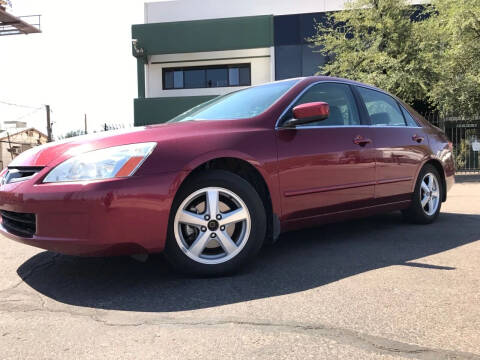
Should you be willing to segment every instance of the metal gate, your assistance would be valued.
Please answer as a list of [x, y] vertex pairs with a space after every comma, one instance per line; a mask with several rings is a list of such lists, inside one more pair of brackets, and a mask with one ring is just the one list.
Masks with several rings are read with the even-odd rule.
[[480, 117], [467, 118], [449, 117], [442, 117], [435, 114], [430, 114], [424, 117], [434, 125], [442, 129], [453, 144], [455, 161], [457, 173], [464, 174], [480, 174]]

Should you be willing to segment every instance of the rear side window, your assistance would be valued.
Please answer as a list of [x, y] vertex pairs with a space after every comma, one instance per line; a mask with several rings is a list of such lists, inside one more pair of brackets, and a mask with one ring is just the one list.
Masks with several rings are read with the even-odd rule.
[[345, 126], [360, 125], [360, 120], [352, 91], [348, 85], [337, 83], [320, 83], [313, 86], [306, 91], [289, 110], [283, 120], [285, 121], [293, 117], [293, 108], [296, 106], [307, 103], [316, 102], [325, 102], [329, 104], [330, 113], [327, 119], [298, 126], [296, 127], [309, 126]]
[[418, 127], [418, 125], [417, 123], [411, 114], [402, 106], [400, 106], [403, 114], [407, 123], [407, 126], [414, 127]]
[[406, 126], [406, 122], [398, 104], [395, 99], [381, 92], [361, 87], [356, 87], [361, 97], [365, 104], [372, 126]]

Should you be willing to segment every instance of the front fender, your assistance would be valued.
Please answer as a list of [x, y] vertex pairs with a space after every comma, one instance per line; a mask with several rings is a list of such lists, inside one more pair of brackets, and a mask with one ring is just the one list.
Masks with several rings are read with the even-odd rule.
[[276, 161], [271, 163], [262, 163], [250, 155], [239, 151], [229, 150], [222, 150], [220, 151], [214, 151], [202, 154], [193, 159], [184, 165], [175, 181], [177, 191], [191, 172], [206, 163], [213, 160], [224, 158], [228, 158], [235, 159], [247, 162], [257, 170], [265, 182], [269, 192], [272, 202], [272, 206], [274, 213], [281, 215], [281, 208], [279, 198], [280, 194], [279, 189], [278, 173], [276, 163]]

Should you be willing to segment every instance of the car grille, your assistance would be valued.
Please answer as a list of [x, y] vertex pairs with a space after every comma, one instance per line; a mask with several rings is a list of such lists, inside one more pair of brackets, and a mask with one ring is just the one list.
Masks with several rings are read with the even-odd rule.
[[0, 212], [2, 219], [2, 224], [5, 230], [15, 235], [23, 237], [31, 237], [35, 234], [36, 230], [36, 218], [35, 214], [29, 213], [20, 213], [8, 211], [1, 210]]
[[16, 182], [24, 181], [30, 179], [44, 168], [42, 167], [9, 167], [7, 172], [4, 175], [1, 180], [1, 184], [3, 185]]

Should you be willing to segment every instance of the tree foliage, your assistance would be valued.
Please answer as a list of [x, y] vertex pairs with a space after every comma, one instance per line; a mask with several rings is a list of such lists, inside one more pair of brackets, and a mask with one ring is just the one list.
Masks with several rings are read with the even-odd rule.
[[312, 39], [315, 45], [319, 47], [322, 54], [331, 60], [321, 68], [321, 73], [328, 75], [344, 77], [375, 85], [386, 90], [394, 93], [406, 101], [412, 102], [426, 96], [432, 74], [422, 61], [421, 49], [416, 45], [417, 36], [415, 26], [415, 22], [411, 21], [415, 14], [416, 9], [408, 4], [405, 0], [357, 0], [346, 4], [346, 10], [330, 14], [326, 24], [317, 23], [317, 35]]
[[432, 4], [436, 10], [428, 20], [419, 25], [422, 34], [425, 51], [432, 54], [429, 65], [437, 75], [437, 79], [432, 85], [429, 94], [429, 98], [441, 112], [448, 114], [458, 114], [466, 116], [480, 115], [480, 0], [463, 0], [458, 2], [449, 0], [434, 0]]
[[460, 113], [464, 115], [470, 115], [480, 109], [480, 70], [480, 0], [463, 0], [459, 2], [448, 0], [434, 0], [428, 5], [420, 7], [411, 5], [405, 0], [354, 0], [347, 3], [345, 10], [328, 15], [328, 21], [324, 24], [317, 24], [317, 33], [311, 40], [313, 44], [329, 61], [319, 69], [321, 74], [344, 77], [375, 85], [392, 93], [412, 104], [428, 101], [440, 111]]
[[64, 135], [59, 137], [59, 139], [63, 139], [75, 137], [83, 135], [85, 135], [85, 131], [80, 129], [76, 130], [72, 130], [64, 134]]
[[[95, 133], [105, 131], [116, 130], [125, 128], [125, 124], [111, 124], [105, 123], [98, 129], [93, 131], [93, 133]], [[78, 130], [72, 130], [58, 137], [58, 139], [63, 139], [75, 137], [79, 136], [84, 135], [86, 134], [85, 130], [81, 129], [76, 129]]]

